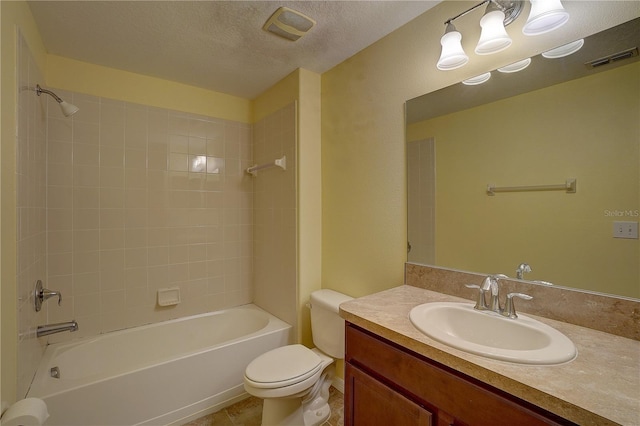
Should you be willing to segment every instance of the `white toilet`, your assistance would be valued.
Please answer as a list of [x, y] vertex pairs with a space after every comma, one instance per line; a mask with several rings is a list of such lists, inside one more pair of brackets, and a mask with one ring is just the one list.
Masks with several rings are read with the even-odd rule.
[[344, 320], [339, 316], [338, 309], [340, 304], [353, 298], [329, 289], [322, 289], [312, 293], [310, 300], [312, 336], [316, 348], [311, 349], [299, 344], [289, 345], [272, 350], [261, 355], [252, 361], [245, 370], [244, 383], [245, 390], [250, 394], [263, 399], [262, 425], [267, 426], [319, 426], [330, 417], [330, 409], [328, 404], [329, 390], [335, 370], [334, 359], [344, 359]]

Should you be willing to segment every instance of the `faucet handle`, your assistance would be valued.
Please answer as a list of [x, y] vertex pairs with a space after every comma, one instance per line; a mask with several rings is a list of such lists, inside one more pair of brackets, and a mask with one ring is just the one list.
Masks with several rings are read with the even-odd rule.
[[43, 289], [42, 296], [45, 302], [49, 298], [57, 296], [58, 298], [58, 306], [62, 305], [61, 304], [62, 299], [62, 295], [60, 292], [47, 289]]
[[481, 287], [477, 285], [473, 284], [466, 284], [465, 287], [472, 289], [477, 289], [478, 291], [477, 295], [476, 304], [473, 308], [479, 310], [483, 310], [487, 309], [487, 307], [485, 297], [485, 290]]
[[534, 298], [533, 297], [523, 293], [508, 293], [506, 299], [505, 307], [501, 315], [514, 319], [518, 317], [517, 316], [513, 299], [515, 297], [526, 300], [530, 300]]
[[34, 291], [34, 296], [35, 308], [36, 312], [40, 311], [43, 303], [49, 298], [57, 296], [58, 298], [58, 305], [61, 305], [62, 298], [62, 294], [58, 291], [54, 291], [44, 288], [41, 280], [37, 280]]

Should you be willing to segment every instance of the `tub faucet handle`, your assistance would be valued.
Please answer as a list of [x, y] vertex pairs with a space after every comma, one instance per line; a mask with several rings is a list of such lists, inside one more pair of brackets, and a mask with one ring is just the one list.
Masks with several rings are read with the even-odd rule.
[[61, 305], [62, 298], [62, 294], [58, 291], [54, 291], [44, 288], [41, 280], [37, 280], [34, 292], [35, 308], [36, 312], [40, 311], [43, 303], [47, 300], [52, 297], [56, 297], [57, 295], [58, 301], [58, 305]]

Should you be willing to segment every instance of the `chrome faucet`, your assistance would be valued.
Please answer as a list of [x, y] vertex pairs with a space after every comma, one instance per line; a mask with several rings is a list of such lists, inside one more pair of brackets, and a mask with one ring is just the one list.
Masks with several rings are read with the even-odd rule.
[[36, 332], [36, 336], [39, 337], [45, 336], [66, 331], [74, 332], [79, 329], [78, 323], [74, 319], [73, 321], [60, 323], [38, 326]]
[[497, 275], [491, 275], [486, 277], [482, 284], [480, 288], [485, 291], [490, 291], [490, 303], [488, 309], [497, 313], [501, 313], [502, 309], [500, 305], [499, 294], [499, 288], [498, 281], [501, 276]]
[[500, 314], [504, 316], [512, 319], [516, 319], [517, 317], [515, 306], [513, 302], [513, 298], [516, 297], [526, 300], [530, 300], [534, 297], [521, 293], [508, 293], [506, 299], [505, 308]]
[[[468, 288], [477, 289], [478, 291], [476, 302], [474, 309], [481, 311], [487, 311], [494, 312], [500, 315], [513, 319], [517, 318], [515, 307], [513, 302], [513, 298], [516, 297], [526, 300], [532, 300], [531, 296], [521, 293], [511, 293], [507, 294], [504, 310], [500, 305], [499, 284], [499, 278], [508, 278], [504, 275], [498, 274], [496, 275], [488, 275], [480, 286], [472, 284], [465, 285]], [[489, 291], [490, 295], [490, 302], [488, 305], [485, 296]]]
[[526, 263], [521, 263], [518, 267], [516, 271], [516, 278], [519, 279], [523, 279], [524, 273], [527, 273], [532, 272], [531, 266]]

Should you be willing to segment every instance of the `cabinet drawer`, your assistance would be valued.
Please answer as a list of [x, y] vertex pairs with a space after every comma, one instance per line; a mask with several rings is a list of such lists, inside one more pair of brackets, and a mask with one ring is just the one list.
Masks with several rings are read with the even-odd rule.
[[442, 412], [449, 413], [456, 419], [456, 423], [475, 425], [511, 426], [516, 425], [569, 425], [573, 424], [533, 405], [476, 381], [424, 357], [420, 356], [359, 328], [351, 324], [346, 325], [346, 352], [345, 361], [359, 368], [368, 374], [429, 408], [433, 413]]

